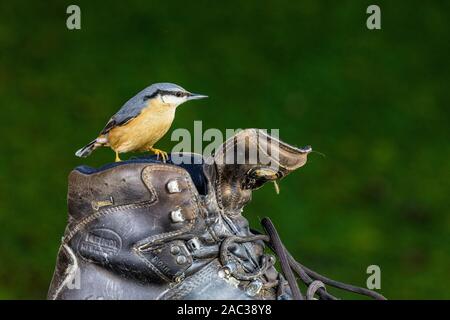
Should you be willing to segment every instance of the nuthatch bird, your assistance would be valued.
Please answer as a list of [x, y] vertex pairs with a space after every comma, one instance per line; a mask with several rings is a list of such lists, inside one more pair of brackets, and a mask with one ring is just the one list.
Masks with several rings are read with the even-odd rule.
[[167, 153], [161, 150], [154, 148], [155, 143], [159, 141], [168, 131], [173, 121], [177, 107], [183, 103], [190, 100], [206, 98], [207, 96], [198, 94], [194, 94], [177, 85], [170, 83], [156, 83], [146, 88], [125, 103], [122, 107], [108, 122], [97, 138], [76, 152], [76, 156], [81, 157], [87, 157], [96, 149], [101, 146], [110, 147], [116, 154], [115, 162], [120, 161], [119, 154], [134, 151], [151, 151], [159, 157], [160, 156], [165, 163], [168, 157]]

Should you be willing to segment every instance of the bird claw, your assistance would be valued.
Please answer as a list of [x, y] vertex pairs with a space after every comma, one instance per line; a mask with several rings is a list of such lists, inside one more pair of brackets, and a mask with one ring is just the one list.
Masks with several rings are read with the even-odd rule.
[[158, 149], [152, 148], [151, 151], [156, 155], [158, 160], [160, 159], [160, 155], [162, 159], [162, 163], [163, 162], [165, 163], [168, 159], [168, 154], [164, 151]]

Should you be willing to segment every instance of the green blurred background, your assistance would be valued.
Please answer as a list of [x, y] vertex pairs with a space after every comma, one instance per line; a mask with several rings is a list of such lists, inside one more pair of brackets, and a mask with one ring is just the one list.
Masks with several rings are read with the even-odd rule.
[[[185, 105], [179, 110], [173, 126], [193, 129], [193, 120], [203, 120], [203, 128], [279, 128], [282, 140], [299, 146], [309, 144], [326, 156], [312, 153], [307, 165], [281, 182], [281, 193], [277, 197], [271, 184], [256, 192], [245, 213], [255, 228], [262, 217], [270, 216], [278, 227], [286, 246], [304, 264], [332, 278], [365, 286], [367, 265], [380, 265], [382, 274], [381, 292], [389, 298], [450, 298], [449, 215], [450, 170], [449, 59], [450, 1], [394, 1], [183, 1], [173, 0], [104, 2], [82, 1], [2, 1], [0, 5], [0, 97], [1, 101], [0, 212], [0, 299], [45, 299], [66, 219], [67, 174], [76, 166], [86, 164], [97, 167], [113, 160], [113, 152], [104, 148], [86, 159], [75, 158], [74, 152], [94, 137], [113, 113], [129, 98], [149, 84], [162, 81], [175, 82], [192, 91], [208, 94], [211, 99]], [[366, 28], [366, 7], [374, 3], [381, 5], [383, 30], [371, 31]], [[81, 7], [82, 30], [69, 32], [66, 27], [66, 7], [74, 3]], [[174, 144], [168, 134], [157, 146], [169, 150]]]

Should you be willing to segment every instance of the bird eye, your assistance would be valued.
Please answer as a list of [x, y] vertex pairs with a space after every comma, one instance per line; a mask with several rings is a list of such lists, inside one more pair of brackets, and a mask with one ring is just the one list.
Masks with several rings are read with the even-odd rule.
[[176, 95], [178, 97], [182, 97], [183, 95], [183, 93], [181, 92], [177, 92]]

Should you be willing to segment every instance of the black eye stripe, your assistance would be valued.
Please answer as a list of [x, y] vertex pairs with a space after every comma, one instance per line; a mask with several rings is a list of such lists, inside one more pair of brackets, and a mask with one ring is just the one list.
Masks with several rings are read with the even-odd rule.
[[188, 92], [176, 91], [178, 92], [163, 90], [157, 90], [157, 91], [150, 95], [147, 95], [143, 97], [144, 101], [153, 98], [159, 94], [164, 95], [173, 95], [178, 97], [182, 97], [189, 96], [189, 94]]

